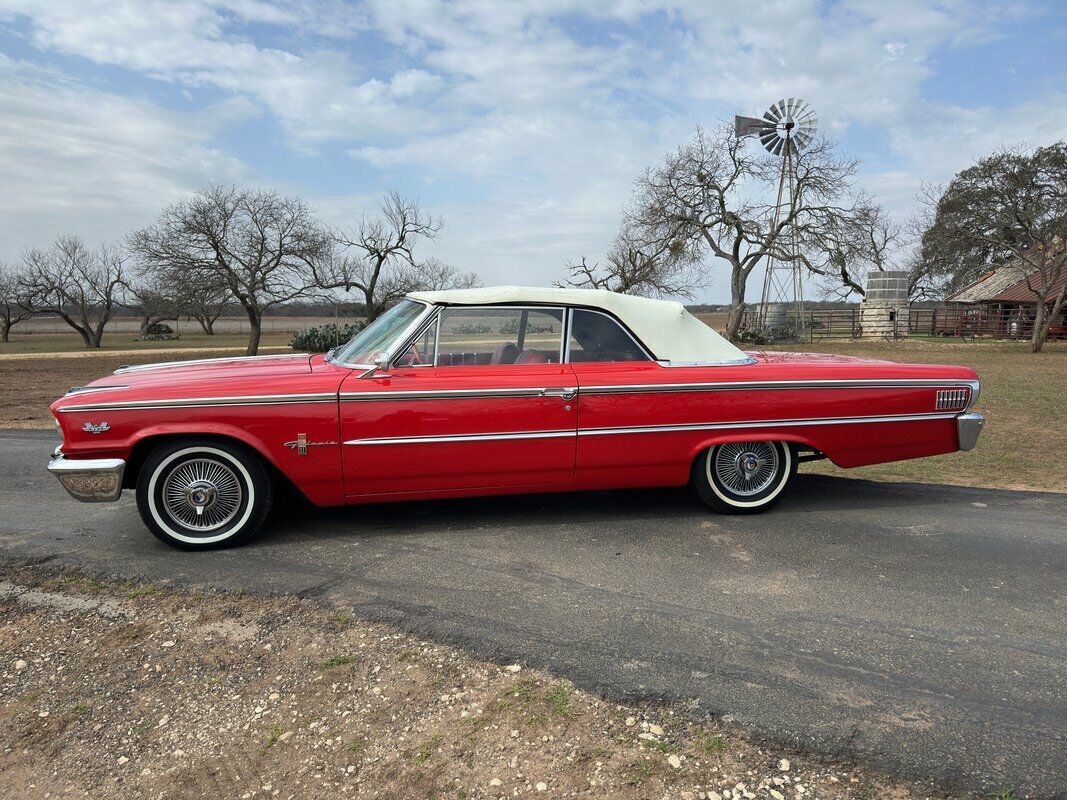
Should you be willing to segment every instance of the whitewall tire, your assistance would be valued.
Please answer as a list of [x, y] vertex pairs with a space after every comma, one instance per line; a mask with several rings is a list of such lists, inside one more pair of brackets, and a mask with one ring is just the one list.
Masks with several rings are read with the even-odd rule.
[[210, 439], [182, 439], [163, 444], [150, 453], [137, 476], [137, 507], [145, 524], [157, 538], [174, 547], [190, 550], [202, 550], [233, 546], [248, 540], [260, 527], [268, 514], [273, 498], [271, 477], [257, 454], [240, 444]]
[[780, 500], [784, 491], [797, 469], [796, 457], [791, 444], [782, 442], [756, 441], [752, 442], [733, 442], [714, 446], [698, 455], [693, 464], [691, 479], [698, 494], [710, 506], [719, 512], [734, 514], [756, 513], [770, 508]]

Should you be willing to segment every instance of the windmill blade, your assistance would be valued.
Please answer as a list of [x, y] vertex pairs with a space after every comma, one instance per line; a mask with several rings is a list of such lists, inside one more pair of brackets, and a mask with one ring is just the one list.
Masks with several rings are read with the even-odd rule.
[[770, 150], [773, 155], [781, 155], [785, 145], [786, 140], [780, 137], [777, 142], [773, 146]]
[[746, 136], [759, 134], [765, 126], [765, 122], [761, 119], [737, 115], [735, 118], [735, 134], [738, 138]]
[[786, 116], [787, 120], [792, 120], [794, 116], [794, 111], [797, 107], [798, 103], [794, 98], [788, 98], [786, 101]]

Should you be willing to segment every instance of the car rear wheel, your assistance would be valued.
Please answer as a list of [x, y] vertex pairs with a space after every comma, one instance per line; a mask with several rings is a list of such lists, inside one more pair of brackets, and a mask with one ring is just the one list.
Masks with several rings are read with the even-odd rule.
[[169, 545], [185, 550], [204, 550], [238, 545], [249, 539], [260, 528], [268, 513], [274, 496], [271, 478], [259, 456], [241, 445], [211, 440], [181, 440], [162, 445], [149, 455], [139, 473], [137, 483], [137, 505], [143, 521], [155, 536]]
[[756, 513], [771, 507], [780, 500], [785, 488], [796, 471], [796, 457], [790, 444], [781, 442], [756, 441], [752, 442], [731, 442], [715, 446], [701, 453], [694, 461], [691, 478], [696, 491], [707, 504], [719, 512], [733, 514]]

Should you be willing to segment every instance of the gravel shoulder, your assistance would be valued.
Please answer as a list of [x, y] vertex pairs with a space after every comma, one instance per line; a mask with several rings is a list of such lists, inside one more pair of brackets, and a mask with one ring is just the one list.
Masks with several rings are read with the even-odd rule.
[[521, 796], [741, 800], [751, 798], [956, 798], [850, 765], [762, 745], [684, 706], [632, 706], [613, 703], [519, 664], [499, 666], [383, 625], [364, 622], [316, 601], [183, 592], [162, 585], [99, 581], [71, 571], [10, 566], [0, 570], [0, 797], [307, 797], [499, 798]]

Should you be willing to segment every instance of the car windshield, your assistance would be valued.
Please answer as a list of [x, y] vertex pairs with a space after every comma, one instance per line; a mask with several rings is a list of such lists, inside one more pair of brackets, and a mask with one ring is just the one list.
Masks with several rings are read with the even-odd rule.
[[333, 359], [344, 364], [371, 365], [375, 356], [391, 349], [398, 339], [420, 315], [426, 307], [424, 304], [410, 300], [404, 300], [373, 321], [352, 339], [338, 349], [333, 355]]

